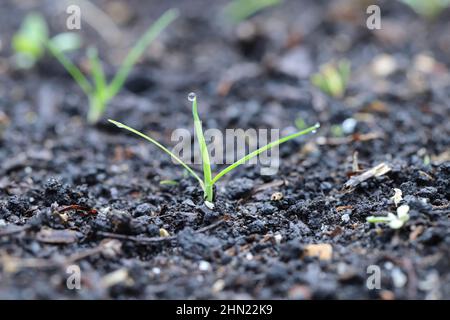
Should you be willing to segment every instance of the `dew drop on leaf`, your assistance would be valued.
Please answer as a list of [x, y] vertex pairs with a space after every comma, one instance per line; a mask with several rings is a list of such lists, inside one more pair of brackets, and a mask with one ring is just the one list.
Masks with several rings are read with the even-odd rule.
[[196, 99], [196, 94], [193, 92], [192, 92], [188, 94], [188, 100], [192, 102]]

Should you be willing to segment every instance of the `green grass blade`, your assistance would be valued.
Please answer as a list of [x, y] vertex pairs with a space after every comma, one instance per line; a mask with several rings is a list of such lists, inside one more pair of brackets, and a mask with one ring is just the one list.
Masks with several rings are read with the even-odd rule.
[[372, 216], [370, 216], [366, 218], [366, 221], [370, 223], [387, 223], [393, 220], [388, 217]]
[[121, 128], [125, 129], [143, 138], [152, 143], [168, 154], [172, 157], [188, 171], [192, 176], [198, 180], [203, 190], [205, 189], [202, 179], [184, 162], [178, 157], [173, 153], [161, 144], [152, 138], [138, 131], [119, 122], [109, 119], [107, 120], [112, 123], [118, 127]]
[[67, 71], [73, 78], [88, 97], [93, 93], [93, 87], [78, 67], [77, 67], [58, 49], [50, 42], [47, 42], [47, 46], [49, 50]]
[[300, 136], [304, 135], [310, 132], [313, 132], [320, 127], [319, 123], [313, 126], [306, 129], [293, 134], [287, 136], [275, 141], [268, 144], [250, 153], [234, 163], [224, 169], [213, 178], [213, 184], [217, 182], [220, 178], [240, 165], [245, 163], [247, 161], [263, 152], [283, 143], [293, 139]]
[[144, 52], [148, 45], [168, 26], [171, 22], [177, 18], [178, 14], [178, 10], [174, 9], [171, 9], [167, 11], [154, 23], [152, 25], [129, 52], [122, 65], [110, 84], [108, 93], [110, 97], [114, 97], [122, 87], [131, 70], [137, 61]]
[[87, 55], [91, 66], [91, 70], [92, 76], [96, 90], [95, 89], [96, 93], [101, 100], [106, 100], [106, 93], [107, 85], [105, 76], [103, 68], [98, 56], [97, 48], [92, 47], [88, 49]]
[[202, 127], [202, 124], [198, 114], [197, 101], [195, 94], [191, 93], [189, 96], [189, 100], [192, 101], [192, 111], [194, 122], [194, 126], [197, 139], [199, 146], [202, 159], [203, 172], [204, 176], [205, 191], [206, 195], [208, 201], [212, 201], [213, 195], [211, 166], [209, 154]]
[[280, 4], [283, 0], [234, 0], [228, 3], [224, 9], [224, 12], [227, 17], [235, 23], [238, 23], [246, 19], [257, 12], [263, 9]]

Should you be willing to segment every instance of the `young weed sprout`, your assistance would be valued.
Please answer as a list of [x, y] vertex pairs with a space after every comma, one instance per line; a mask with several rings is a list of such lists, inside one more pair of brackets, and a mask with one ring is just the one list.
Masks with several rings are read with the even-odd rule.
[[329, 95], [336, 98], [342, 98], [346, 90], [350, 75], [351, 69], [350, 62], [346, 60], [340, 60], [337, 64], [333, 63], [328, 63], [324, 65], [320, 68], [320, 72], [315, 74], [311, 77], [311, 81], [313, 85], [319, 88], [320, 90]]
[[92, 83], [84, 76], [80, 69], [73, 64], [58, 48], [51, 43], [47, 44], [51, 52], [73, 78], [77, 83], [89, 99], [88, 121], [95, 124], [103, 114], [109, 101], [116, 96], [124, 84], [133, 67], [146, 49], [152, 42], [178, 15], [177, 9], [171, 9], [167, 11], [150, 27], [129, 52], [120, 68], [109, 84], [107, 82], [96, 48], [89, 48], [87, 53], [91, 68]]
[[188, 100], [192, 102], [192, 111], [194, 122], [194, 126], [197, 139], [199, 145], [202, 162], [203, 172], [203, 179], [189, 166], [173, 153], [164, 146], [152, 138], [134, 129], [114, 120], [108, 120], [112, 123], [119, 127], [127, 130], [145, 139], [154, 144], [168, 154], [186, 169], [188, 173], [198, 181], [204, 193], [205, 203], [208, 207], [213, 207], [214, 194], [213, 187], [216, 182], [225, 175], [254, 157], [274, 147], [290, 140], [306, 134], [312, 132], [314, 133], [320, 126], [318, 123], [313, 126], [298, 132], [294, 133], [272, 142], [246, 155], [232, 164], [225, 168], [213, 177], [211, 166], [210, 158], [197, 108], [197, 99], [195, 93], [190, 93], [188, 96]]
[[46, 49], [46, 45], [50, 43], [54, 47], [60, 52], [76, 50], [81, 46], [81, 40], [79, 36], [72, 32], [67, 32], [61, 33], [51, 38], [49, 38], [48, 26], [43, 16], [38, 13], [28, 13], [23, 21], [19, 29], [12, 38], [11, 44], [14, 52], [14, 57], [15, 65], [20, 69], [30, 69], [44, 56]]
[[383, 223], [388, 224], [389, 227], [393, 229], [398, 229], [402, 227], [409, 219], [410, 217], [408, 213], [410, 209], [408, 205], [403, 205], [397, 208], [397, 215], [390, 213], [389, 212], [387, 216], [370, 216], [366, 218], [366, 221], [370, 223]]

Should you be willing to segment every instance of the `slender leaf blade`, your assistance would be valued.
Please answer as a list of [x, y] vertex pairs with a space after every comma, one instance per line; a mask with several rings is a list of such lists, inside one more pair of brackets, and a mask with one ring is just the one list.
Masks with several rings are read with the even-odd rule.
[[89, 98], [93, 91], [93, 87], [78, 67], [74, 64], [57, 48], [50, 42], [47, 42], [47, 46], [49, 50], [62, 65], [77, 83], [83, 91]]
[[203, 189], [204, 189], [204, 185], [202, 179], [194, 172], [192, 168], [191, 168], [177, 156], [157, 141], [150, 137], [134, 129], [119, 122], [114, 120], [108, 119], [109, 122], [114, 124], [115, 125], [120, 128], [125, 129], [143, 138], [152, 143], [168, 154], [172, 157], [188, 171], [192, 176], [198, 180], [202, 188]]
[[212, 201], [213, 196], [212, 192], [212, 179], [211, 166], [209, 154], [202, 127], [202, 124], [198, 114], [197, 101], [195, 94], [191, 94], [193, 95], [192, 102], [192, 110], [194, 122], [194, 126], [197, 139], [199, 144], [202, 161], [203, 170], [204, 178], [205, 190], [208, 200], [208, 201]]
[[239, 160], [230, 165], [217, 174], [212, 180], [213, 184], [217, 182], [220, 178], [237, 167], [243, 164], [252, 158], [258, 155], [263, 152], [272, 148], [277, 145], [279, 145], [295, 138], [306, 134], [310, 132], [313, 132], [320, 127], [319, 123], [313, 126], [306, 129], [279, 139], [268, 144], [248, 154]]
[[122, 65], [117, 73], [111, 82], [109, 86], [109, 97], [114, 97], [122, 87], [131, 70], [141, 56], [144, 52], [147, 47], [157, 36], [177, 18], [178, 14], [178, 10], [174, 9], [169, 9], [154, 23], [150, 27], [147, 31], [130, 51], [126, 57]]

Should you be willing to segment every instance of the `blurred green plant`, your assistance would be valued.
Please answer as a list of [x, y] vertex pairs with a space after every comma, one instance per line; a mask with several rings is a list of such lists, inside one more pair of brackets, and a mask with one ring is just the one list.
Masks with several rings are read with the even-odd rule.
[[428, 19], [433, 19], [440, 15], [441, 12], [450, 6], [450, 0], [400, 0], [404, 3], [408, 5], [418, 14]]
[[50, 43], [61, 52], [66, 52], [78, 49], [81, 45], [81, 38], [76, 34], [72, 32], [67, 32], [61, 33], [51, 38], [49, 38], [48, 26], [43, 16], [38, 13], [28, 13], [24, 19], [19, 30], [13, 35], [11, 44], [14, 51], [14, 58], [16, 66], [21, 69], [28, 69], [33, 67], [44, 55], [46, 51], [46, 45]]
[[92, 83], [87, 79], [79, 68], [73, 64], [53, 42], [48, 44], [49, 50], [63, 66], [77, 83], [89, 99], [89, 109], [87, 118], [89, 123], [97, 123], [105, 111], [109, 101], [116, 96], [123, 86], [134, 65], [135, 65], [146, 49], [158, 35], [176, 19], [178, 15], [178, 10], [174, 9], [170, 9], [163, 14], [157, 21], [152, 24], [129, 52], [113, 79], [108, 83], [106, 79], [102, 64], [99, 58], [97, 49], [92, 47], [88, 48], [87, 55], [90, 65], [90, 71], [92, 79]]
[[333, 97], [337, 98], [341, 98], [344, 96], [350, 76], [351, 70], [351, 66], [348, 60], [343, 59], [336, 63], [328, 63], [320, 67], [320, 71], [312, 76], [311, 79], [312, 84], [318, 88], [325, 93]]
[[283, 143], [303, 135], [310, 133], [315, 133], [320, 126], [319, 123], [313, 126], [289, 135], [275, 141], [271, 142], [264, 146], [246, 155], [232, 164], [225, 168], [213, 177], [211, 167], [209, 152], [203, 132], [201, 121], [198, 114], [197, 102], [197, 98], [194, 93], [190, 93], [188, 98], [192, 103], [192, 113], [194, 121], [194, 128], [201, 154], [203, 171], [203, 179], [187, 164], [173, 153], [167, 148], [152, 138], [124, 124], [110, 119], [109, 121], [118, 127], [129, 131], [143, 138], [157, 146], [185, 168], [188, 173], [198, 181], [204, 193], [205, 205], [211, 208], [213, 207], [214, 195], [214, 184], [222, 177], [247, 161], [272, 148]]
[[281, 4], [283, 0], [232, 0], [227, 4], [223, 10], [226, 17], [231, 21], [235, 23], [238, 23], [245, 20], [256, 13], [266, 8]]

